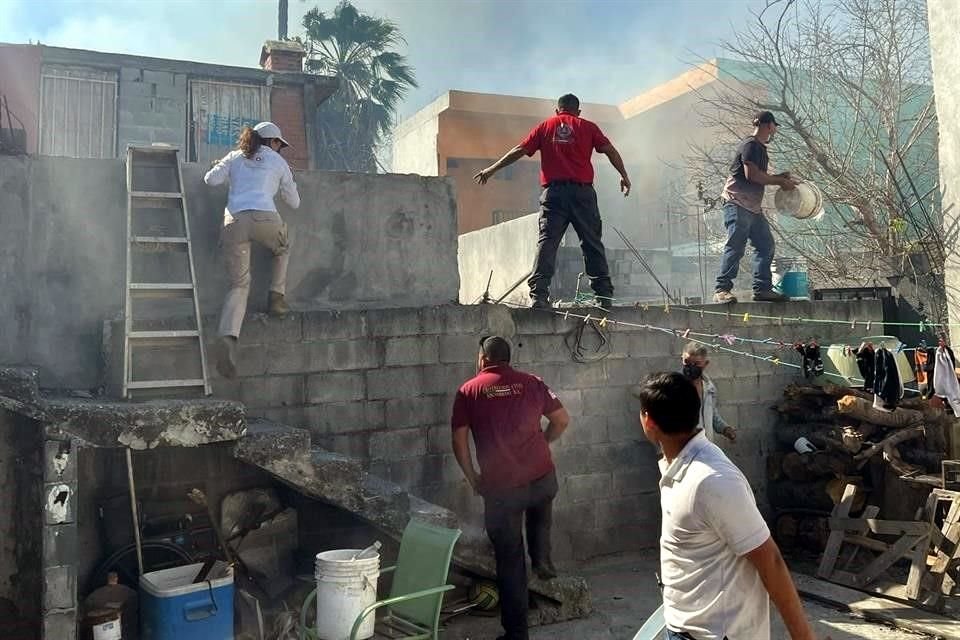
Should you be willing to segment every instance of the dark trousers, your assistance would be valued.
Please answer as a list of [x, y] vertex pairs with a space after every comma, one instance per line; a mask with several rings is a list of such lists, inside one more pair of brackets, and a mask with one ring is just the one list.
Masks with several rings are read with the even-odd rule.
[[753, 245], [755, 252], [753, 263], [753, 292], [771, 291], [772, 287], [771, 266], [775, 249], [775, 241], [768, 222], [765, 215], [754, 213], [732, 202], [728, 202], [723, 206], [724, 224], [728, 233], [719, 274], [716, 283], [716, 291], [731, 291], [748, 241]]
[[537, 253], [532, 274], [528, 281], [531, 298], [548, 300], [550, 282], [555, 272], [557, 251], [568, 225], [572, 224], [580, 240], [586, 273], [589, 278], [591, 287], [597, 296], [611, 298], [613, 293], [605, 251], [601, 238], [602, 228], [596, 193], [591, 185], [572, 183], [554, 183], [543, 190], [540, 200], [541, 210]]
[[558, 486], [555, 472], [550, 473], [524, 487], [487, 493], [484, 497], [485, 515], [485, 527], [494, 549], [501, 611], [501, 620], [507, 640], [528, 640], [527, 617], [529, 600], [523, 532], [525, 515], [527, 545], [532, 564], [536, 566], [550, 566], [550, 538], [552, 502], [558, 490]]

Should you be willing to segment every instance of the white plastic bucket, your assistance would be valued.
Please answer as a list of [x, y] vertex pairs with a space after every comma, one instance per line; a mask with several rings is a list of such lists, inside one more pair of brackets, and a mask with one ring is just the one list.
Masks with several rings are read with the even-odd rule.
[[804, 220], [816, 217], [823, 213], [823, 200], [821, 192], [813, 183], [801, 182], [792, 190], [779, 189], [775, 194], [774, 200], [775, 206], [780, 214]]
[[[364, 608], [376, 602], [380, 557], [378, 553], [368, 552], [365, 557], [352, 560], [353, 556], [359, 553], [359, 548], [327, 551], [317, 554], [315, 563], [317, 590], [317, 616], [316, 629], [320, 640], [349, 640], [353, 625]], [[364, 640], [374, 636], [375, 615], [371, 614], [364, 621], [359, 630], [357, 638]]]

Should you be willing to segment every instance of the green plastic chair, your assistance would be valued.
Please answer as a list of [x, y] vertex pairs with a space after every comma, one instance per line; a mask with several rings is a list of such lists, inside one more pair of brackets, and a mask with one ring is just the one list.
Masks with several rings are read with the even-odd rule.
[[[454, 547], [461, 534], [460, 529], [449, 529], [411, 520], [405, 529], [402, 537], [396, 566], [380, 569], [380, 574], [394, 572], [390, 596], [367, 607], [360, 613], [352, 628], [350, 639], [357, 640], [357, 635], [364, 620], [378, 609], [387, 608], [389, 613], [378, 622], [407, 635], [401, 636], [405, 640], [437, 640], [439, 636], [439, 621], [444, 592], [454, 589], [454, 585], [446, 584]], [[316, 596], [315, 588], [304, 601], [300, 617], [300, 640], [319, 638], [315, 630], [306, 625], [307, 615]]]

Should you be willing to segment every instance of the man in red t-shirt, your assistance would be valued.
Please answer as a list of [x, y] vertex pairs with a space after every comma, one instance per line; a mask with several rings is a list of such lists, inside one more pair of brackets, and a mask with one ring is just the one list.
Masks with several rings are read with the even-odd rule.
[[483, 185], [499, 170], [526, 156], [531, 156], [538, 150], [541, 155], [541, 184], [543, 191], [540, 198], [541, 212], [537, 255], [532, 274], [528, 281], [534, 308], [550, 308], [549, 285], [555, 271], [557, 250], [568, 225], [572, 224], [580, 239], [586, 271], [592, 288], [602, 306], [608, 308], [612, 305], [613, 288], [601, 238], [602, 225], [593, 184], [594, 174], [591, 158], [593, 150], [606, 155], [621, 177], [620, 185], [624, 196], [628, 195], [631, 185], [620, 154], [596, 124], [580, 117], [579, 99], [570, 93], [559, 98], [555, 115], [536, 126], [521, 143], [492, 165], [474, 176], [477, 183]]
[[[497, 640], [527, 640], [528, 589], [523, 534], [525, 515], [527, 542], [533, 570], [543, 580], [557, 576], [550, 555], [550, 534], [552, 506], [558, 487], [549, 444], [559, 438], [569, 423], [569, 415], [555, 394], [538, 377], [515, 370], [510, 365], [510, 345], [503, 337], [492, 336], [481, 339], [477, 376], [464, 383], [457, 392], [452, 415], [452, 445], [457, 461], [475, 492], [483, 496], [485, 509], [485, 527], [494, 549], [501, 610], [501, 621], [506, 633]], [[469, 444], [471, 432], [481, 472], [475, 470]], [[546, 416], [550, 423], [544, 432], [541, 426], [541, 416]]]

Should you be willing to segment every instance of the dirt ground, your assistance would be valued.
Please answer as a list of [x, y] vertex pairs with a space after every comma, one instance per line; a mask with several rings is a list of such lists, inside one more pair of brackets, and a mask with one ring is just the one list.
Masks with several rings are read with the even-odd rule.
[[[579, 572], [590, 581], [595, 611], [590, 618], [534, 628], [530, 632], [531, 640], [631, 640], [643, 622], [660, 605], [660, 594], [655, 583], [654, 572], [657, 566], [657, 552], [614, 556], [593, 561]], [[836, 640], [925, 640], [926, 637], [858, 619], [847, 612], [835, 610], [818, 603], [806, 601], [805, 606], [819, 637]], [[450, 621], [441, 636], [447, 640], [493, 640], [502, 632], [498, 618], [464, 615]], [[772, 616], [772, 640], [790, 640], [776, 612]]]

